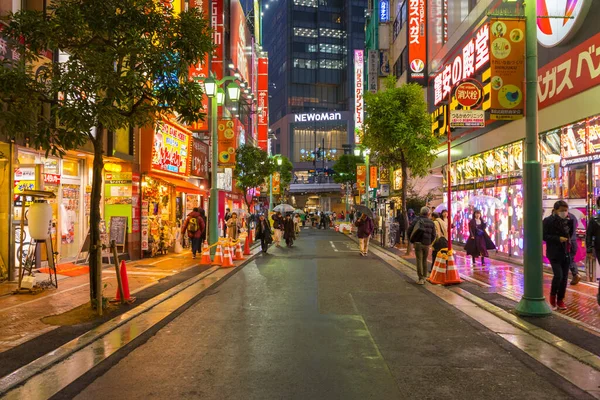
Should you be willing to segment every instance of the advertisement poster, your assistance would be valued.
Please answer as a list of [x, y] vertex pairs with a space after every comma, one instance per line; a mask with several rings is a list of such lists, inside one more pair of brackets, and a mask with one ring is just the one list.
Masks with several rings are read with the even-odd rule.
[[393, 189], [396, 191], [398, 191], [402, 189], [402, 170], [400, 169], [396, 169], [398, 170], [394, 170], [394, 178]]
[[370, 166], [369, 183], [369, 187], [372, 188], [377, 188], [378, 186], [378, 172], [379, 168], [376, 166]]
[[146, 200], [142, 201], [141, 218], [141, 250], [149, 250], [148, 241], [149, 234], [148, 229], [149, 229], [148, 224], [148, 212], [149, 202]]
[[492, 91], [491, 96], [490, 119], [495, 120], [516, 120], [524, 117], [524, 99], [523, 86], [525, 62], [525, 20], [493, 20], [490, 27], [490, 49], [491, 85]]
[[238, 70], [242, 80], [249, 81], [250, 79], [250, 72], [249, 68], [251, 64], [250, 53], [247, 49], [252, 43], [251, 35], [246, 23], [246, 18], [240, 0], [232, 0], [230, 4], [230, 25], [231, 29], [230, 50], [230, 54], [233, 64]]
[[208, 162], [209, 154], [208, 156], [209, 149], [208, 145], [196, 138], [192, 138], [192, 158], [191, 175], [200, 177], [206, 179], [208, 178]]
[[140, 184], [140, 178], [141, 178], [139, 173], [133, 173], [132, 176], [132, 232], [140, 232], [140, 198], [139, 194]]
[[587, 198], [587, 165], [579, 165], [581, 166], [571, 167], [568, 172], [568, 198], [573, 199], [582, 199]]
[[164, 122], [158, 125], [154, 137], [154, 142], [152, 156], [152, 169], [158, 171], [166, 172], [182, 176], [189, 176], [190, 161], [189, 163], [190, 151], [190, 137], [189, 133], [168, 123]]
[[212, 42], [215, 48], [212, 54], [211, 67], [212, 72], [215, 74], [216, 79], [222, 79], [223, 77], [224, 42], [225, 29], [224, 28], [224, 0], [211, 0], [211, 26], [213, 34]]
[[268, 113], [269, 109], [268, 88], [268, 57], [260, 57], [258, 60], [258, 76], [257, 87], [258, 93], [257, 104], [258, 108], [257, 119], [257, 135], [258, 147], [266, 151], [268, 147], [268, 128], [269, 122]]
[[[202, 62], [197, 65], [190, 67], [189, 73], [189, 77], [192, 81], [195, 78], [204, 78], [208, 77], [209, 71], [209, 54], [207, 54]], [[189, 4], [190, 8], [195, 8], [199, 10], [203, 13], [204, 17], [208, 19], [210, 16], [209, 0], [190, 0]], [[208, 123], [208, 117], [205, 117], [204, 121], [200, 120], [189, 126], [187, 128], [192, 131], [201, 132], [208, 132], [209, 128]], [[205, 113], [209, 113], [208, 102], [208, 97], [203, 95], [202, 102], [202, 106]]]
[[358, 190], [360, 194], [365, 193], [366, 187], [366, 166], [363, 164], [357, 164], [357, 171], [356, 175], [357, 179], [357, 184]]
[[585, 121], [576, 124], [562, 128], [561, 143], [561, 154], [562, 158], [567, 158], [580, 156], [586, 154], [586, 132]]
[[355, 143], [360, 144], [363, 131], [364, 105], [363, 91], [364, 91], [364, 50], [354, 50], [354, 85], [355, 89], [354, 98], [354, 103]]
[[427, 44], [426, 11], [426, 0], [408, 0], [408, 42], [409, 80], [421, 83], [426, 85]]
[[237, 146], [237, 141], [235, 131], [235, 124], [233, 120], [226, 120], [220, 119], [218, 122], [218, 152], [219, 166], [230, 165], [235, 165], [235, 153]]
[[272, 194], [275, 195], [279, 195], [280, 193], [280, 173], [278, 172], [274, 172], [272, 176]]

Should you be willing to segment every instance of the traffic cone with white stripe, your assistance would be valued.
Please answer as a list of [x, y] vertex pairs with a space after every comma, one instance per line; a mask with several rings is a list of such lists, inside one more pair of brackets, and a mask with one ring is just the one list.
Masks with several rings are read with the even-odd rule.
[[239, 241], [236, 243], [234, 256], [233, 260], [244, 260], [243, 252], [242, 247], [240, 241]]
[[221, 266], [223, 262], [223, 257], [222, 248], [221, 244], [218, 244], [217, 247], [214, 258], [213, 262], [212, 260], [212, 265], [217, 266]]
[[206, 242], [205, 242], [203, 247], [203, 251], [201, 256], [200, 265], [210, 265], [212, 264], [209, 247], [208, 246]]
[[222, 268], [234, 267], [231, 251], [229, 245], [226, 245], [224, 248], [223, 257], [223, 261], [221, 265]]
[[448, 285], [457, 284], [461, 283], [462, 281], [459, 275], [453, 255], [453, 251], [448, 251], [447, 259], [446, 278], [444, 285]]
[[445, 284], [446, 280], [446, 262], [447, 256], [444, 252], [448, 249], [441, 249], [438, 253], [434, 263], [434, 266], [429, 278], [426, 280], [433, 284]]

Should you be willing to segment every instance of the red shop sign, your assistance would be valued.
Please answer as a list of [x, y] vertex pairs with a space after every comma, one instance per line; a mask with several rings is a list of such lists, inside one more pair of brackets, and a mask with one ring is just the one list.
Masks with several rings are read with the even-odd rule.
[[463, 82], [458, 85], [455, 90], [455, 97], [459, 104], [464, 107], [474, 108], [479, 106], [483, 96], [482, 95], [483, 91], [481, 86], [478, 81], [469, 81]]

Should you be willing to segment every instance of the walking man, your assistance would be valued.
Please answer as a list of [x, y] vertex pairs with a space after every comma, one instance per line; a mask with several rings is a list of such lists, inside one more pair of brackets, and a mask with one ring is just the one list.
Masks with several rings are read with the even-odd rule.
[[256, 239], [260, 239], [262, 252], [266, 254], [270, 243], [272, 243], [272, 235], [271, 228], [269, 222], [265, 218], [265, 216], [261, 214], [257, 223], [256, 228]]
[[[597, 210], [597, 214], [589, 220], [586, 232], [586, 249], [588, 261], [593, 263], [595, 269], [596, 263], [600, 262], [600, 197], [596, 198]], [[600, 306], [600, 285], [597, 296], [597, 301]], [[600, 279], [600, 276], [597, 277]]]
[[201, 216], [197, 207], [195, 207], [191, 213], [189, 213], [182, 227], [182, 234], [187, 233], [191, 241], [192, 255], [195, 260], [196, 256], [196, 253], [201, 250], [200, 248], [202, 240], [203, 233], [205, 232], [205, 224], [204, 220]]
[[421, 285], [425, 284], [428, 270], [427, 259], [430, 249], [431, 244], [433, 243], [436, 237], [436, 229], [433, 222], [430, 218], [431, 210], [427, 207], [422, 207], [420, 211], [420, 216], [414, 219], [411, 225], [409, 226], [407, 234], [409, 238], [409, 242], [414, 244], [417, 266], [418, 279], [417, 284]]
[[575, 215], [569, 212], [567, 217], [573, 221], [573, 229], [571, 237], [571, 241], [570, 256], [571, 254], [570, 270], [572, 274], [572, 279], [570, 283], [572, 285], [577, 285], [580, 281], [578, 266], [575, 262], [575, 257], [577, 253], [577, 235], [576, 230], [578, 225], [578, 221]]
[[357, 231], [357, 235], [359, 239], [360, 252], [362, 256], [367, 256], [370, 237], [374, 230], [374, 225], [372, 219], [367, 216], [366, 214], [362, 214], [355, 224], [358, 229]]
[[566, 310], [567, 308], [564, 302], [568, 280], [568, 274], [571, 262], [571, 237], [574, 229], [573, 220], [568, 218], [568, 204], [564, 201], [560, 200], [554, 203], [553, 214], [543, 220], [543, 238], [546, 243], [546, 255], [550, 262], [554, 274], [551, 285], [550, 298], [550, 303], [553, 309]]

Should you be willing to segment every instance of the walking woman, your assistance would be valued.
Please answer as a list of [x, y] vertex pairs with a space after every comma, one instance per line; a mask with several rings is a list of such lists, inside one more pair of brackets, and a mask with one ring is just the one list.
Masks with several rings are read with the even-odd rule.
[[285, 240], [286, 244], [288, 248], [292, 247], [295, 237], [294, 220], [293, 222], [292, 218], [289, 214], [284, 217], [283, 228], [283, 236]]
[[469, 228], [470, 236], [466, 243], [465, 248], [466, 253], [472, 257], [473, 264], [476, 264], [476, 258], [481, 257], [481, 265], [484, 265], [486, 257], [489, 257], [488, 250], [495, 250], [496, 248], [495, 244], [494, 244], [486, 231], [487, 223], [481, 218], [481, 210], [474, 210], [472, 218], [469, 223]]
[[261, 242], [261, 248], [263, 253], [267, 253], [268, 248], [272, 241], [272, 233], [269, 221], [265, 217], [265, 216], [261, 214], [257, 223], [256, 228], [256, 239], [259, 239]]
[[238, 238], [241, 225], [237, 218], [237, 213], [233, 212], [227, 222], [227, 237], [232, 240], [236, 241]]

